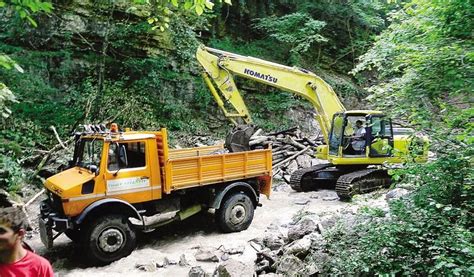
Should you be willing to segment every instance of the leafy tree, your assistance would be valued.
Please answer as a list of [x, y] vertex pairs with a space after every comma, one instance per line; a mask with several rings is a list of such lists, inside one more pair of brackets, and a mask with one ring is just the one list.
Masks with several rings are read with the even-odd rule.
[[279, 42], [283, 43], [289, 50], [293, 58], [290, 60], [294, 63], [298, 61], [300, 57], [300, 55], [306, 52], [316, 43], [327, 42], [327, 39], [320, 34], [321, 29], [326, 26], [325, 22], [312, 19], [310, 15], [298, 12], [280, 17], [273, 16], [257, 19], [254, 25], [255, 28], [267, 34]]
[[[0, 112], [3, 118], [6, 118], [10, 116], [11, 112], [11, 110], [7, 107], [7, 103], [10, 102], [17, 102], [15, 97], [13, 93], [11, 91], [4, 83], [0, 82]], [[6, 69], [10, 69], [15, 68], [18, 72], [23, 73], [24, 71], [16, 62], [11, 59], [8, 55], [0, 54], [0, 66]]]
[[395, 115], [405, 117], [413, 123], [428, 127], [435, 127], [436, 123], [461, 111], [472, 101], [471, 93], [474, 89], [474, 79], [471, 75], [474, 71], [474, 44], [471, 31], [474, 25], [471, 19], [474, 15], [474, 5], [472, 1], [438, 1], [414, 0], [392, 16], [392, 23], [389, 28], [380, 35], [371, 49], [361, 57], [360, 62], [352, 72], [357, 73], [364, 71], [371, 71], [377, 75], [380, 81], [369, 88], [371, 95], [369, 99], [383, 110], [390, 111]]
[[29, 23], [35, 27], [37, 27], [37, 23], [33, 18], [33, 14], [40, 12], [44, 12], [49, 13], [53, 10], [53, 5], [49, 1], [35, 0], [0, 0], [0, 8], [5, 7], [9, 8], [17, 14], [21, 19], [25, 19], [29, 21]]
[[474, 269], [474, 240], [472, 231], [474, 206], [473, 171], [474, 148], [473, 129], [474, 110], [472, 104], [474, 53], [473, 32], [473, 1], [443, 1], [415, 0], [405, 4], [403, 9], [393, 14], [390, 27], [378, 36], [374, 45], [361, 58], [353, 73], [362, 73], [373, 80], [377, 76], [377, 82], [368, 88], [371, 93], [369, 100], [388, 113], [403, 118], [428, 132], [431, 138], [431, 149], [437, 155], [436, 160], [423, 164], [407, 164], [404, 169], [393, 170], [392, 175], [398, 184], [415, 189], [410, 196], [391, 202], [388, 214], [382, 213], [382, 217], [370, 216], [364, 223], [343, 232], [336, 230], [328, 236], [329, 243], [325, 246], [331, 257], [325, 269], [332, 274], [347, 275], [361, 274], [374, 275], [419, 275], [464, 276], [471, 275]]

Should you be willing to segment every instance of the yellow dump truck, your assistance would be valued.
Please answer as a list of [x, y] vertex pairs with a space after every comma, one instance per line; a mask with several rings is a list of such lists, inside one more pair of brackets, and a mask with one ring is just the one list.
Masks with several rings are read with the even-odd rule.
[[247, 229], [251, 222], [261, 194], [269, 197], [272, 183], [272, 156], [271, 149], [265, 149], [234, 153], [225, 153], [223, 145], [183, 149], [169, 149], [166, 128], [156, 132], [119, 132], [115, 126], [109, 130], [104, 127], [88, 125], [84, 132], [76, 133], [74, 156], [70, 164], [70, 168], [47, 179], [44, 185], [47, 191], [47, 199], [42, 202], [39, 221], [41, 240], [48, 248], [52, 247], [55, 238], [64, 233], [71, 239], [84, 247], [92, 261], [101, 264], [112, 262], [130, 254], [136, 246], [136, 231], [150, 231], [162, 225], [178, 220], [182, 220], [201, 211], [211, 210], [215, 212], [216, 223], [223, 232], [236, 232]]

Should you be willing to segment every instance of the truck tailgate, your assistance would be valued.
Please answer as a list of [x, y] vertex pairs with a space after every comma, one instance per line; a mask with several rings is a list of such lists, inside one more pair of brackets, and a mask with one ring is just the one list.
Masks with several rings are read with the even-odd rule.
[[170, 158], [165, 163], [165, 182], [163, 190], [166, 193], [177, 190], [193, 187], [249, 178], [263, 176], [271, 176], [272, 166], [272, 154], [271, 149], [265, 149], [234, 153], [214, 154], [190, 157], [176, 158]]

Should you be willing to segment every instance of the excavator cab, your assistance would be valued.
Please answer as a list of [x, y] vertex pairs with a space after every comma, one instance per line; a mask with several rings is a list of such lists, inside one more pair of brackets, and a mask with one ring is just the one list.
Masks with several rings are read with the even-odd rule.
[[391, 156], [394, 142], [393, 135], [393, 130], [391, 120], [381, 113], [373, 111], [350, 111], [346, 112], [333, 114], [332, 126], [329, 138], [329, 155], [349, 158], [372, 157], [387, 157]]

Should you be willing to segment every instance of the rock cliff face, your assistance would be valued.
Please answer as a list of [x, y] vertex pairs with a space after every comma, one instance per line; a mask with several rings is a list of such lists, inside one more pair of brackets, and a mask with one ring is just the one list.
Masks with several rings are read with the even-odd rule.
[[[40, 126], [45, 138], [50, 137], [47, 128], [51, 125], [57, 126], [61, 136], [65, 135], [80, 122], [108, 122], [112, 120], [135, 129], [147, 129], [165, 126], [173, 130], [185, 130], [190, 133], [213, 132], [217, 129], [226, 129], [229, 123], [222, 116], [200, 76], [200, 69], [194, 57], [195, 50], [199, 43], [205, 43], [228, 50], [239, 52], [236, 48], [244, 47], [249, 40], [266, 40], [251, 28], [252, 19], [263, 16], [284, 14], [296, 10], [293, 1], [270, 1], [266, 0], [234, 1], [232, 6], [216, 4], [214, 15], [195, 16], [186, 12], [174, 11], [170, 16], [170, 27], [164, 31], [153, 30], [146, 20], [150, 14], [145, 8], [133, 7], [125, 0], [111, 2], [92, 0], [54, 1], [54, 13], [37, 17], [38, 28], [33, 28], [25, 22], [16, 20], [5, 10], [0, 23], [0, 28], [7, 30], [0, 37], [0, 51], [9, 54], [25, 68], [26, 74], [14, 72], [0, 72], [0, 79], [5, 81], [21, 101], [13, 106], [15, 117], [32, 125]], [[290, 102], [290, 97], [261, 96], [255, 101], [257, 94], [249, 92], [246, 98], [250, 109], [262, 123], [277, 129], [303, 122], [303, 130], [311, 130], [313, 119], [311, 106], [299, 106], [297, 101], [287, 105], [282, 102]], [[243, 91], [272, 91], [267, 87], [260, 86], [252, 82], [240, 82]], [[251, 54], [255, 56], [265, 58], [257, 46]], [[236, 42], [225, 44], [230, 37]], [[285, 51], [280, 49], [274, 60]]]
[[[55, 9], [52, 14], [41, 16], [38, 20], [38, 27], [23, 29], [27, 33], [22, 36], [24, 42], [28, 42], [32, 48], [44, 50], [57, 50], [71, 47], [80, 52], [91, 51], [102, 54], [105, 46], [111, 49], [106, 49], [105, 54], [114, 55], [113, 51], [125, 51], [129, 54], [142, 55], [149, 55], [155, 53], [166, 53], [165, 49], [172, 49], [172, 43], [168, 32], [162, 32], [158, 30], [150, 30], [146, 21], [149, 14], [145, 11], [133, 8], [126, 3], [130, 1], [115, 1], [115, 5], [107, 4], [101, 4], [97, 1], [87, 0], [72, 0], [54, 4]], [[128, 39], [124, 43], [128, 49], [114, 49], [118, 39]]]
[[[130, 1], [114, 1], [115, 5], [103, 4], [99, 1], [75, 0], [57, 2], [53, 13], [35, 18], [38, 24], [38, 28], [33, 28], [25, 22], [16, 20], [13, 15], [5, 11], [0, 22], [0, 29], [8, 30], [0, 37], [0, 51], [7, 53], [25, 69], [25, 74], [11, 71], [0, 72], [0, 78], [5, 81], [22, 102], [13, 106], [15, 116], [42, 126], [55, 125], [61, 131], [66, 125], [69, 132], [79, 122], [87, 121], [91, 122], [114, 120], [134, 128], [153, 128], [165, 125], [173, 129], [182, 129], [194, 118], [202, 118], [193, 114], [195, 110], [205, 108], [208, 101], [195, 101], [205, 92], [193, 54], [198, 44], [192, 18], [188, 19], [177, 13], [170, 15], [172, 20], [168, 29], [162, 32], [158, 29], [153, 30], [147, 22], [148, 15], [146, 11], [132, 8], [125, 3]], [[196, 96], [198, 90], [202, 93]]]

